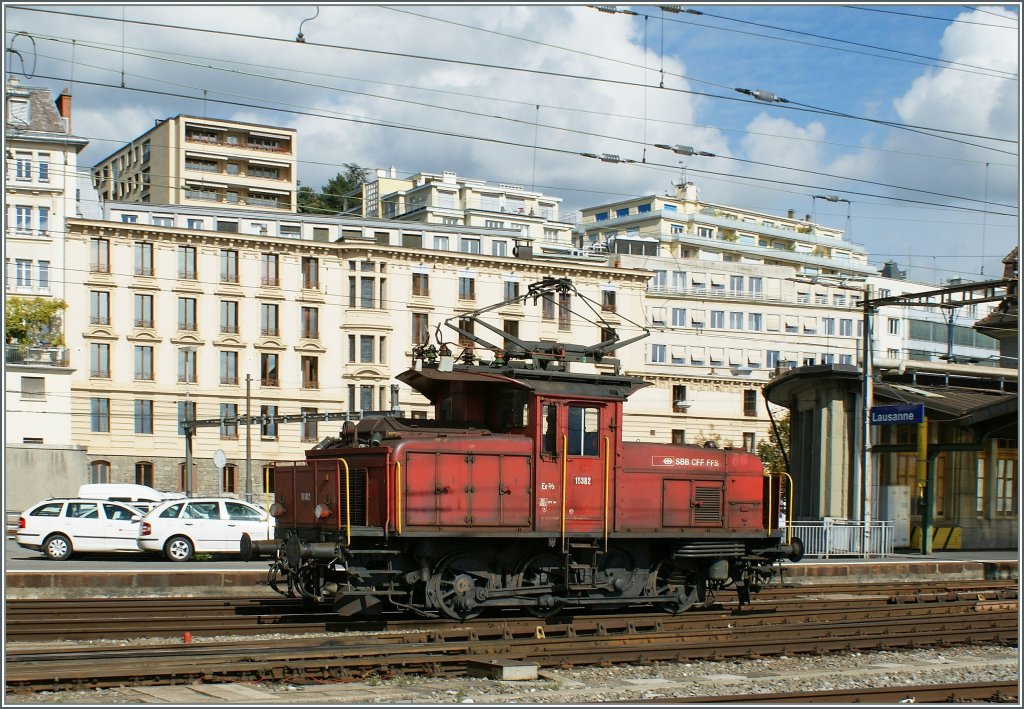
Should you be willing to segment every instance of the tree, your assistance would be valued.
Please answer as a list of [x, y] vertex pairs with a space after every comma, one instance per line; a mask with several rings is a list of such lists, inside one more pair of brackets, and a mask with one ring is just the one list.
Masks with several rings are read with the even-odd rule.
[[361, 203], [362, 198], [361, 194], [348, 195], [348, 193], [359, 190], [366, 181], [369, 171], [354, 163], [345, 163], [343, 171], [327, 181], [318, 193], [308, 186], [298, 186], [297, 200], [300, 212], [318, 214], [342, 212], [358, 207]]
[[56, 347], [63, 346], [64, 340], [60, 324], [61, 315], [68, 305], [64, 300], [37, 297], [33, 298], [9, 297], [5, 301], [6, 342], [24, 347]]
[[783, 449], [779, 447], [774, 431], [768, 440], [759, 441], [756, 448], [757, 454], [761, 459], [767, 471], [772, 473], [787, 472], [786, 460], [788, 460], [790, 452], [790, 417], [788, 411], [783, 417], [776, 419], [776, 424], [782, 443]]

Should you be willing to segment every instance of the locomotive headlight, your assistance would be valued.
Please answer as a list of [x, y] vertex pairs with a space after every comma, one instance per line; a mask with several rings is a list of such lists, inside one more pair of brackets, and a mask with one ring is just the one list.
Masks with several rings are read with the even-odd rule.
[[328, 505], [322, 503], [315, 506], [314, 513], [317, 519], [325, 519], [331, 515], [331, 510]]
[[274, 502], [271, 506], [269, 510], [270, 514], [274, 517], [280, 517], [284, 515], [286, 511], [285, 507], [282, 503], [278, 502]]

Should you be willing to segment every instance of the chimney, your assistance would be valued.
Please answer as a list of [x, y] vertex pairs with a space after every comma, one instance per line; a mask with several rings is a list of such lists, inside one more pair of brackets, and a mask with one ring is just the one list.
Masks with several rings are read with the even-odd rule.
[[63, 121], [66, 133], [71, 133], [71, 95], [66, 87], [61, 93], [55, 102], [58, 111]]
[[787, 212], [787, 218], [792, 219], [795, 217], [795, 210], [791, 209], [790, 208]]

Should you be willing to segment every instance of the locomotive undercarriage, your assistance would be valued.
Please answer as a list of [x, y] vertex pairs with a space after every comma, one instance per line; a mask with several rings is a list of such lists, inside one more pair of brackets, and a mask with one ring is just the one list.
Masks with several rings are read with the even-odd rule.
[[347, 548], [332, 542], [303, 542], [292, 536], [276, 549], [269, 576], [270, 586], [286, 596], [299, 596], [312, 603], [332, 602], [335, 611], [343, 616], [370, 615], [389, 610], [406, 610], [430, 617], [442, 616], [460, 620], [471, 619], [490, 609], [520, 608], [540, 617], [551, 616], [566, 607], [612, 609], [634, 604], [655, 605], [672, 614], [712, 603], [718, 590], [735, 589], [742, 605], [773, 578], [778, 559], [799, 557], [799, 542], [786, 546], [770, 538], [721, 542], [612, 539], [606, 549], [604, 539], [583, 537], [566, 538], [564, 550], [560, 538], [493, 540], [492, 544], [471, 543], [456, 539], [408, 539], [399, 544], [357, 539]]

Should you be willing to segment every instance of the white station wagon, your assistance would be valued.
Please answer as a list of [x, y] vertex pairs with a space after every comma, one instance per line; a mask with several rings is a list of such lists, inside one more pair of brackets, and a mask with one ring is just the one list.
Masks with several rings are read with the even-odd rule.
[[137, 542], [142, 511], [123, 503], [93, 499], [69, 498], [53, 498], [38, 503], [21, 514], [16, 539], [20, 546], [45, 553], [51, 559], [64, 560], [79, 552], [140, 552]]
[[169, 561], [187, 562], [195, 553], [239, 554], [242, 535], [247, 533], [252, 540], [274, 539], [274, 518], [258, 506], [232, 498], [192, 498], [185, 500], [167, 500], [143, 516], [137, 542], [140, 549], [151, 552], [162, 552]]

